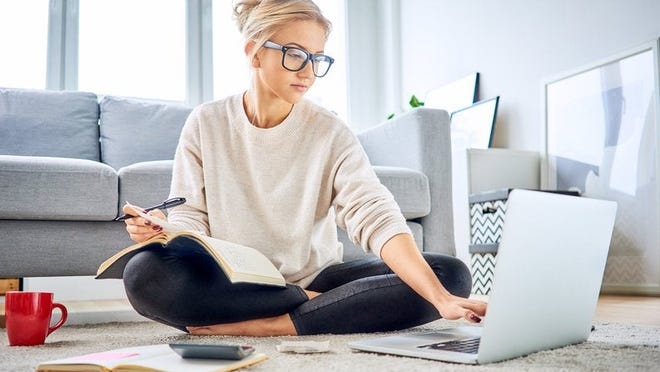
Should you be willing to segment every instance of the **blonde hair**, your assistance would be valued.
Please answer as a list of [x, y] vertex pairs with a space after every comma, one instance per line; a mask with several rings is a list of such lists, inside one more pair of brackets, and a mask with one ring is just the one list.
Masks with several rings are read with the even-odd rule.
[[329, 36], [332, 26], [331, 22], [324, 16], [316, 4], [310, 0], [239, 0], [234, 2], [233, 6], [235, 19], [237, 23], [239, 30], [243, 35], [245, 39], [254, 41], [257, 47], [253, 49], [252, 55], [274, 34], [281, 28], [291, 22], [298, 21], [315, 21], [319, 23], [325, 31], [325, 39]]

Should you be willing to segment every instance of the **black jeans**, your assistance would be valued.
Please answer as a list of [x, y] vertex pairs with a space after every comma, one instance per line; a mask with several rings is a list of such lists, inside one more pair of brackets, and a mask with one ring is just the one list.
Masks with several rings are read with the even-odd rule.
[[[322, 271], [306, 289], [324, 293], [310, 300], [300, 286], [288, 285], [284, 288], [249, 284], [231, 284], [222, 271], [205, 256], [194, 253], [169, 252], [165, 249], [143, 251], [131, 258], [125, 269], [123, 279], [128, 298], [135, 310], [143, 316], [185, 331], [187, 326], [201, 326], [268, 317], [289, 313], [299, 335], [330, 333], [336, 334], [398, 330], [423, 324], [440, 318], [437, 310], [398, 278], [381, 260], [372, 257], [334, 265]], [[467, 267], [457, 258], [439, 254], [423, 253], [424, 257], [445, 287], [453, 294], [467, 298], [471, 289], [471, 276]]]

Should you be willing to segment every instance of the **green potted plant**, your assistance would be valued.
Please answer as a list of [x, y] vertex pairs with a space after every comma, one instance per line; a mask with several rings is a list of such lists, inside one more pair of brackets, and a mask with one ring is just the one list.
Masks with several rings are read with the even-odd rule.
[[[410, 99], [409, 102], [410, 107], [413, 108], [422, 107], [424, 106], [424, 102], [421, 101], [413, 94]], [[396, 113], [392, 113], [387, 117], [387, 121], [388, 120], [394, 117]]]

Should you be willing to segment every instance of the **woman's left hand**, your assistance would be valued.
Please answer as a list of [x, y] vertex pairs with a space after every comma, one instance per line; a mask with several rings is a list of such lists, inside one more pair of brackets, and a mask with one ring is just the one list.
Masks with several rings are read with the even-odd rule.
[[451, 294], [441, 283], [421, 254], [414, 240], [410, 234], [398, 234], [385, 243], [381, 251], [381, 257], [390, 268], [407, 284], [416, 292], [428, 301], [433, 304], [443, 318], [453, 320], [464, 318], [470, 322], [479, 323], [486, 312], [487, 304], [482, 301], [459, 297]]
[[487, 307], [487, 303], [482, 301], [464, 298], [452, 295], [451, 294], [448, 298], [436, 306], [443, 319], [454, 320], [463, 318], [470, 322], [475, 323], [481, 322], [483, 316], [485, 316]]

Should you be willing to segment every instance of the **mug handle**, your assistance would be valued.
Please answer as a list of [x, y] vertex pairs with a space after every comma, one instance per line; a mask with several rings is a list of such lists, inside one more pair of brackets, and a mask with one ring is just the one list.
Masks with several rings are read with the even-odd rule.
[[54, 331], [63, 325], [67, 319], [68, 315], [67, 309], [66, 308], [63, 304], [59, 303], [53, 303], [52, 307], [51, 312], [56, 308], [59, 308], [61, 312], [61, 316], [59, 321], [54, 325], [53, 326], [48, 328], [48, 331], [47, 336], [51, 334]]

